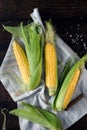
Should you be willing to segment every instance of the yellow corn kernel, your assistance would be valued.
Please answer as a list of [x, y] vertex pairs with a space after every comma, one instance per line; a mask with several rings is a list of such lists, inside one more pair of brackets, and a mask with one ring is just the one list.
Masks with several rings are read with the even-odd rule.
[[57, 58], [54, 44], [50, 43], [46, 43], [45, 48], [45, 76], [46, 86], [47, 86], [49, 91], [49, 95], [53, 95], [56, 90], [57, 86]]
[[13, 41], [13, 50], [17, 63], [22, 77], [25, 84], [28, 84], [29, 82], [29, 76], [30, 74], [28, 61], [24, 51], [20, 45], [20, 44], [15, 41]]
[[64, 109], [66, 109], [68, 104], [69, 104], [70, 101], [75, 90], [78, 80], [80, 73], [80, 69], [78, 68], [75, 73], [74, 76], [73, 76], [71, 81], [70, 82], [66, 95], [64, 99], [63, 108]]

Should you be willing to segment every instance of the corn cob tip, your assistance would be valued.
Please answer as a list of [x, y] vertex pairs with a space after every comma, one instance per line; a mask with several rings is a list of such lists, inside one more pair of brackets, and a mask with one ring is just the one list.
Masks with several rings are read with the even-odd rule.
[[49, 93], [49, 96], [51, 96], [55, 94], [56, 93], [56, 89], [54, 88], [50, 88], [48, 89]]
[[[58, 111], [60, 111], [66, 109], [71, 100], [72, 97], [74, 93], [79, 79], [80, 73], [80, 69], [78, 68], [76, 68], [74, 73], [72, 74], [71, 78], [67, 83], [69, 84], [65, 84], [65, 82], [62, 84], [66, 85], [63, 87], [62, 86], [56, 101], [56, 104], [55, 104]], [[66, 87], [66, 89], [61, 89], [63, 88], [65, 88]]]
[[64, 97], [63, 109], [66, 109], [71, 100], [72, 97], [77, 85], [80, 74], [80, 71], [78, 67], [74, 75], [75, 76], [73, 76], [68, 88], [65, 98]]
[[49, 21], [50, 22], [46, 22], [46, 43], [50, 42], [51, 43], [55, 44], [54, 40], [55, 42], [55, 31], [53, 26], [51, 22]]

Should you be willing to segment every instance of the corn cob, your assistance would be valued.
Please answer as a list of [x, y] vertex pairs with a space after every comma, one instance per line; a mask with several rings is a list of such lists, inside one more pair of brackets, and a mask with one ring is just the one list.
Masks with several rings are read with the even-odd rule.
[[17, 63], [22, 77], [25, 84], [28, 84], [29, 82], [29, 76], [30, 74], [28, 61], [24, 51], [20, 45], [20, 44], [15, 41], [13, 41], [13, 50]]
[[[43, 31], [41, 26], [40, 25], [33, 22], [26, 25], [26, 26], [21, 22], [19, 26], [15, 27], [7, 26], [3, 26], [5, 30], [6, 30], [12, 34], [13, 34], [13, 36], [20, 38], [22, 38], [24, 42], [25, 53], [26, 53], [27, 58], [28, 62], [27, 60], [28, 63], [27, 63], [29, 67], [30, 68], [27, 68], [26, 73], [28, 73], [28, 74], [25, 75], [27, 75], [26, 78], [24, 74], [23, 74], [24, 76], [23, 76], [25, 80], [27, 79], [27, 81], [24, 82], [28, 83], [27, 88], [27, 90], [33, 90], [37, 87], [38, 87], [41, 80], [42, 70], [42, 50], [43, 52], [42, 46], [44, 39]], [[29, 84], [28, 81], [27, 76], [29, 77]], [[27, 67], [25, 67], [23, 66], [25, 65], [21, 66], [25, 68]], [[30, 75], [29, 75], [29, 71], [30, 71]], [[22, 59], [21, 64], [23, 61]]]
[[82, 66], [87, 59], [87, 54], [85, 55], [78, 61], [74, 64], [66, 76], [61, 86], [61, 88], [59, 92], [60, 93], [57, 93], [54, 100], [54, 104], [53, 104], [56, 110], [57, 109], [59, 111], [63, 110], [64, 108], [65, 110], [70, 101], [72, 97], [78, 82], [79, 78], [79, 77], [81, 73]]
[[63, 105], [63, 109], [66, 109], [71, 99], [76, 87], [80, 74], [80, 71], [77, 67], [77, 69], [71, 80], [66, 94], [64, 100]]
[[58, 82], [57, 79], [58, 81], [57, 76], [57, 56], [55, 46], [54, 38], [55, 36], [54, 31], [52, 26], [48, 21], [46, 24], [47, 29], [46, 32], [46, 41], [44, 42], [46, 42], [44, 51], [46, 52], [44, 52], [45, 58], [45, 82], [49, 92], [49, 95], [54, 95], [56, 91]]

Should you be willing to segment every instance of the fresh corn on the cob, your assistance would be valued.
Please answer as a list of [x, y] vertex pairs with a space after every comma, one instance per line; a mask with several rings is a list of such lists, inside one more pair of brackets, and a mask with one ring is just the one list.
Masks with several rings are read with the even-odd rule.
[[64, 100], [63, 105], [63, 109], [66, 109], [71, 99], [76, 87], [80, 74], [80, 69], [77, 68], [77, 69], [71, 80], [66, 94]]
[[48, 21], [46, 24], [47, 29], [46, 32], [46, 39], [45, 43], [46, 42], [45, 47], [44, 51], [45, 49], [44, 55], [45, 53], [45, 79], [46, 85], [48, 89], [49, 93], [49, 95], [54, 95], [56, 91], [58, 82], [57, 79], [58, 81], [57, 76], [57, 56], [55, 46], [54, 38], [55, 36], [54, 31], [52, 26]]
[[54, 100], [54, 105], [53, 103], [54, 108], [58, 110], [59, 111], [60, 111], [67, 108], [67, 106], [69, 103], [73, 95], [75, 89], [77, 85], [77, 83], [79, 79], [80, 73], [83, 65], [86, 60], [87, 62], [87, 54], [85, 55], [79, 60], [74, 64], [66, 76], [61, 86], [59, 93], [57, 93]]
[[[42, 27], [38, 24], [33, 22], [26, 25], [23, 25], [22, 21], [19, 26], [14, 27], [10, 26], [3, 26], [5, 30], [6, 30], [12, 34], [13, 34], [13, 36], [20, 38], [22, 38], [24, 43], [25, 52], [27, 59], [25, 57], [24, 60], [26, 59], [26, 63], [25, 65], [23, 59], [23, 58], [22, 56], [21, 64], [23, 61], [22, 67], [19, 68], [24, 68], [25, 75], [24, 73], [23, 76], [25, 80], [26, 83], [28, 83], [27, 88], [27, 90], [33, 90], [37, 87], [38, 87], [41, 80], [42, 72], [42, 54], [43, 48], [42, 50], [42, 45], [44, 41], [44, 37]], [[26, 78], [28, 77], [29, 79]], [[19, 63], [19, 60], [18, 61]], [[27, 73], [29, 74], [26, 74]]]
[[25, 84], [28, 84], [29, 82], [29, 76], [30, 74], [28, 61], [24, 51], [20, 45], [20, 44], [15, 41], [13, 41], [13, 50], [17, 63], [22, 77]]

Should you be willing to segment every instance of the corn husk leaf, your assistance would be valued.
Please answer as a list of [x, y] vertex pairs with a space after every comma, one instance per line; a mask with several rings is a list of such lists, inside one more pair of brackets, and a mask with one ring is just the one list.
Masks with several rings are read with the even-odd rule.
[[1, 110], [1, 114], [2, 113], [4, 118], [3, 121], [2, 130], [6, 130], [6, 115], [5, 111], [9, 112], [8, 111], [6, 108], [4, 108]]
[[28, 90], [32, 90], [36, 88], [39, 84], [41, 79], [42, 69], [42, 43], [44, 40], [41, 26], [37, 24], [33, 23], [27, 24], [29, 25], [24, 26], [22, 22], [20, 25], [21, 26], [15, 27], [4, 26], [3, 25], [4, 29], [13, 34], [13, 35], [23, 39], [24, 43], [25, 51], [28, 59], [30, 71], [30, 80], [28, 85], [26, 86], [28, 86]]
[[[77, 68], [82, 69], [82, 67], [84, 63], [87, 59], [87, 54], [85, 55], [79, 60], [74, 64], [68, 73], [62, 84], [61, 88], [58, 95], [57, 95], [55, 103], [55, 108], [60, 111], [63, 109], [63, 104], [64, 98], [66, 94], [69, 84]], [[55, 100], [55, 99], [54, 98], [54, 100]]]
[[56, 110], [55, 104], [56, 100], [56, 99], [61, 88], [61, 86], [65, 78], [71, 67], [72, 61], [71, 56], [67, 61], [63, 69], [61, 74], [60, 74], [58, 87], [56, 92], [55, 99], [55, 101], [54, 99], [52, 106], [53, 104], [53, 109]]
[[23, 103], [24, 108], [15, 109], [10, 112], [12, 114], [26, 119], [35, 123], [39, 123], [38, 124], [50, 129], [51, 130], [62, 130], [61, 123], [61, 121], [52, 113], [46, 110], [38, 108], [29, 104], [23, 102], [22, 105]]
[[59, 82], [59, 86], [58, 84], [59, 87], [57, 88], [60, 88], [66, 76], [70, 69], [72, 65], [72, 58], [70, 57], [67, 61], [63, 69], [61, 75], [60, 73]]
[[[4, 26], [3, 24], [3, 28], [15, 36], [20, 37], [22, 37], [21, 27], [21, 23], [19, 26], [13, 26], [15, 27], [11, 26]], [[29, 29], [30, 24], [26, 25], [24, 27], [25, 31], [28, 27]]]
[[[31, 90], [35, 88], [39, 83], [41, 78], [42, 70], [42, 47], [41, 42], [42, 34], [39, 33], [41, 32], [39, 32], [41, 28], [35, 24], [32, 24], [28, 30], [24, 30], [23, 26], [22, 25], [21, 23], [21, 28], [24, 41], [25, 41], [24, 43], [26, 51], [27, 56], [29, 61], [30, 69], [30, 78], [29, 89]], [[30, 41], [28, 41], [29, 39], [30, 37]]]

